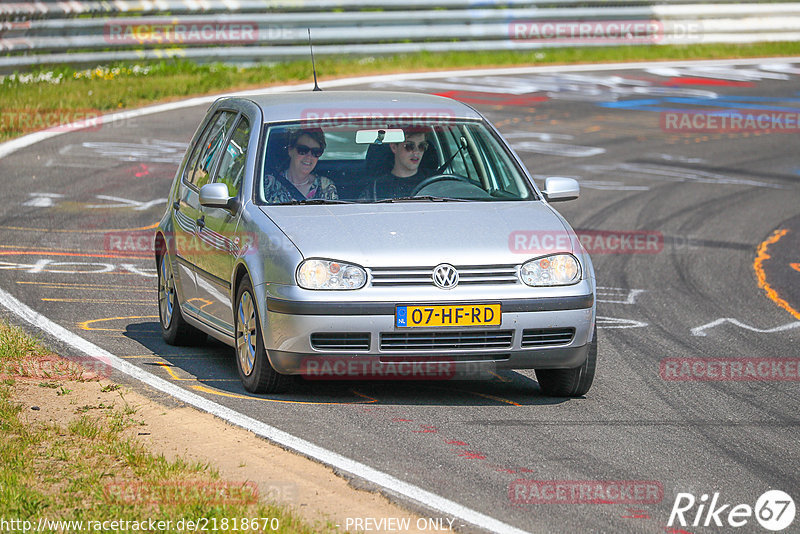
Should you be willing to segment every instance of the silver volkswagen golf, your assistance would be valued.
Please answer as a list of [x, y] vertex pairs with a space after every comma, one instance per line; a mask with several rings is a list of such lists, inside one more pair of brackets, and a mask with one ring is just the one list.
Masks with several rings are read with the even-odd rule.
[[294, 375], [322, 379], [446, 379], [490, 377], [498, 369], [534, 369], [543, 393], [555, 396], [583, 396], [593, 383], [597, 355], [595, 276], [591, 260], [567, 222], [550, 204], [578, 198], [578, 183], [567, 178], [547, 178], [544, 190], [538, 190], [528, 171], [494, 127], [472, 107], [449, 99], [422, 94], [336, 91], [228, 98], [214, 102], [195, 134], [170, 189], [168, 207], [155, 232], [159, 311], [163, 336], [168, 344], [196, 343], [208, 334], [234, 347], [238, 369], [245, 389], [256, 394], [287, 391]]

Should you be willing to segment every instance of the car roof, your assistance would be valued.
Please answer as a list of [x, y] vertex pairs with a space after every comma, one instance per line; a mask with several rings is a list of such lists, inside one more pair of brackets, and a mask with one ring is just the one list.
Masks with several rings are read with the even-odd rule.
[[381, 117], [406, 117], [410, 118], [443, 117], [458, 119], [483, 119], [481, 115], [471, 107], [449, 98], [419, 93], [379, 91], [339, 91], [327, 90], [272, 94], [246, 95], [237, 98], [249, 100], [258, 105], [262, 110], [265, 122], [277, 122], [312, 118]]

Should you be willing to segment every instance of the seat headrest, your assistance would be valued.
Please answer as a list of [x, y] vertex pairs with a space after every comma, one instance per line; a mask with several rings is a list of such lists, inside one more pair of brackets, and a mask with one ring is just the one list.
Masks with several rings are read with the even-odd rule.
[[389, 145], [385, 144], [378, 145], [372, 144], [368, 148], [365, 160], [365, 168], [371, 175], [376, 176], [388, 173], [392, 168], [394, 164], [394, 155]]
[[265, 173], [272, 174], [285, 170], [289, 165], [290, 159], [286, 149], [289, 139], [289, 132], [273, 132], [269, 137], [268, 144], [266, 148], [265, 169]]

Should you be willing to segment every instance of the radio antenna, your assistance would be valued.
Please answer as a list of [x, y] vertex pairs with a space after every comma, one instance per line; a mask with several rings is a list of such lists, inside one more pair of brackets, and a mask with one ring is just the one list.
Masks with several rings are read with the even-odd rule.
[[321, 91], [321, 89], [318, 85], [317, 80], [317, 75], [315, 67], [315, 63], [313, 51], [313, 46], [312, 44], [310, 28], [307, 28], [308, 32], [308, 37], [311, 54], [312, 65], [312, 69], [314, 80], [314, 86], [313, 91]]

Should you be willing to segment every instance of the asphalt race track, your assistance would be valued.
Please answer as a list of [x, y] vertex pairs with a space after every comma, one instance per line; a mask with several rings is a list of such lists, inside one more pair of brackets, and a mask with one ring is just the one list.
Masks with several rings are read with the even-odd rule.
[[[168, 347], [159, 336], [155, 270], [149, 243], [176, 167], [207, 106], [179, 109], [66, 133], [23, 148], [0, 160], [0, 288], [72, 332], [150, 372], [202, 396], [522, 530], [532, 532], [769, 532], [751, 515], [740, 529], [727, 524], [729, 511], [740, 503], [753, 507], [766, 490], [780, 490], [800, 499], [800, 392], [797, 366], [800, 348], [800, 60], [763, 61], [736, 65], [655, 65], [637, 69], [539, 71], [415, 79], [376, 80], [355, 88], [418, 91], [447, 95], [477, 106], [508, 138], [541, 184], [546, 176], [573, 176], [581, 182], [581, 198], [556, 206], [589, 243], [598, 277], [599, 364], [595, 383], [585, 399], [552, 399], [541, 395], [533, 372], [504, 372], [489, 382], [304, 382], [290, 395], [252, 396], [239, 385], [232, 349], [215, 342], [188, 348]], [[692, 494], [698, 503], [685, 512], [688, 525], [667, 524], [678, 493]], [[723, 126], [709, 119], [731, 112], [771, 115], [771, 123], [745, 122]], [[716, 492], [722, 527], [697, 512]], [[636, 247], [635, 232], [654, 237], [657, 247]], [[52, 339], [68, 357], [82, 355]], [[22, 320], [3, 309], [4, 318], [21, 325]], [[800, 532], [800, 517], [785, 532]], [[476, 529], [457, 518], [462, 531]]]

